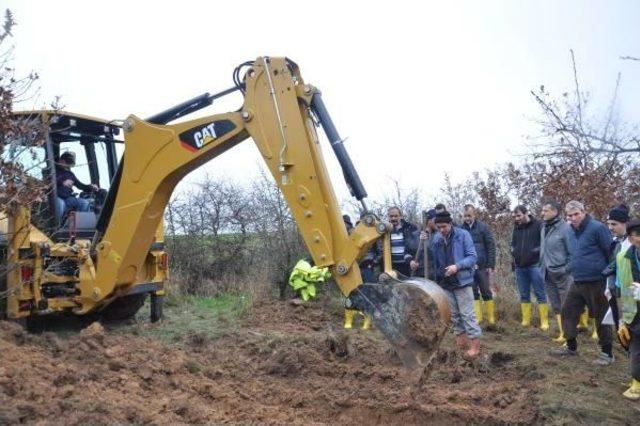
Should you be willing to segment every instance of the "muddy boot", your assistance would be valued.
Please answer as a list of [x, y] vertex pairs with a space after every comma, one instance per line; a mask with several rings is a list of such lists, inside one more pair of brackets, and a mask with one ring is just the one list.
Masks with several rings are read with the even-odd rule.
[[367, 315], [363, 313], [364, 319], [363, 318], [362, 329], [365, 330], [369, 330], [371, 327], [371, 316]]
[[538, 303], [538, 308], [540, 320], [540, 329], [543, 331], [547, 331], [549, 330], [548, 309], [548, 304], [544, 303], [540, 303], [539, 305]]
[[597, 341], [599, 339], [597, 331], [596, 319], [594, 318], [592, 318], [593, 329], [592, 332], [591, 336], [592, 340], [596, 340]]
[[477, 339], [470, 339], [470, 349], [465, 353], [466, 357], [470, 359], [475, 358], [479, 355], [480, 351], [480, 340], [476, 338]]
[[623, 394], [624, 397], [628, 399], [635, 400], [639, 400], [640, 398], [640, 381], [633, 379], [630, 388], [626, 390]]
[[496, 321], [495, 312], [495, 307], [494, 300], [488, 300], [484, 302], [486, 307], [488, 323], [491, 325], [495, 325]]
[[345, 309], [344, 316], [344, 328], [347, 329], [351, 329], [353, 326], [353, 321], [356, 311], [352, 309]]
[[588, 311], [585, 307], [585, 311], [580, 315], [579, 320], [577, 327], [578, 332], [583, 332], [588, 330]]
[[559, 333], [558, 337], [553, 339], [553, 341], [562, 344], [566, 343], [566, 339], [565, 339], [562, 327], [562, 319], [560, 314], [557, 314], [556, 317]]
[[573, 339], [569, 341], [568, 340], [566, 345], [564, 345], [559, 348], [555, 348], [550, 350], [550, 355], [560, 357], [571, 357], [578, 356], [576, 339]]
[[456, 345], [459, 350], [465, 350], [470, 344], [470, 342], [466, 334], [463, 333], [456, 336]]
[[474, 300], [473, 304], [476, 317], [478, 324], [480, 324], [483, 320], [482, 301], [480, 300]]
[[521, 303], [521, 307], [522, 319], [521, 326], [526, 327], [530, 326], [532, 313], [532, 306], [530, 302], [526, 302], [528, 303]]

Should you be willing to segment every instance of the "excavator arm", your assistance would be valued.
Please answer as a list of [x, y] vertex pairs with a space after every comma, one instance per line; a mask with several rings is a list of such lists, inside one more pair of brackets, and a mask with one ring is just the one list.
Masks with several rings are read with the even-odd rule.
[[[167, 122], [210, 103], [205, 99], [181, 105], [173, 110], [146, 120], [131, 115], [124, 123], [125, 151], [117, 182], [110, 195], [112, 205], [102, 221], [105, 230], [95, 247], [97, 255], [95, 280], [85, 280], [80, 289], [81, 309], [88, 311], [101, 299], [124, 295], [142, 272], [145, 257], [163, 218], [164, 210], [176, 185], [188, 173], [248, 138], [254, 141], [289, 206], [315, 265], [329, 267], [348, 305], [371, 314], [376, 325], [397, 346], [407, 349], [406, 360], [414, 360], [417, 349], [437, 345], [444, 334], [448, 313], [444, 296], [428, 284], [402, 280], [391, 270], [388, 226], [368, 212], [350, 235], [346, 231], [337, 199], [326, 168], [316, 131], [316, 123], [323, 128], [340, 163], [348, 186], [366, 212], [366, 193], [326, 109], [319, 91], [304, 82], [296, 64], [285, 58], [260, 57], [248, 67], [242, 82], [235, 87], [244, 93], [244, 104], [240, 110], [173, 124]], [[379, 238], [384, 238], [385, 267], [384, 284], [362, 283], [358, 262]], [[438, 331], [428, 343], [419, 335], [420, 321]], [[412, 314], [419, 321], [410, 323]], [[424, 364], [424, 356], [418, 362]]]

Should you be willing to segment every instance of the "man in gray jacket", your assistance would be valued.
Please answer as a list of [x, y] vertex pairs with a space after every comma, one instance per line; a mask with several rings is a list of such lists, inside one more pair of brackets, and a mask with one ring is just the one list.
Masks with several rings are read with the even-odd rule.
[[553, 340], [561, 344], [565, 342], [560, 312], [570, 286], [572, 278], [569, 268], [571, 257], [571, 250], [568, 238], [569, 226], [560, 216], [562, 206], [554, 200], [549, 200], [543, 204], [541, 215], [544, 223], [541, 229], [540, 264], [540, 269], [545, 285], [547, 295], [557, 320], [559, 331], [559, 336]]

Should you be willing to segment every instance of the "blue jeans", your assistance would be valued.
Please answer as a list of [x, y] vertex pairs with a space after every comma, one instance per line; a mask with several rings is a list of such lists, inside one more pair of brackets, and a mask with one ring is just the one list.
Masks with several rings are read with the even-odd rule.
[[73, 197], [69, 197], [65, 199], [57, 198], [58, 208], [61, 214], [61, 218], [68, 210], [73, 210], [81, 212], [88, 212], [90, 208], [90, 202], [86, 199]]
[[474, 309], [474, 298], [472, 286], [467, 286], [462, 288], [457, 288], [453, 290], [444, 289], [449, 301], [451, 313], [451, 320], [454, 332], [456, 336], [464, 334], [471, 339], [478, 339], [482, 334], [481, 328], [478, 324]]
[[521, 303], [527, 303], [531, 302], [531, 288], [532, 286], [538, 303], [546, 303], [546, 296], [544, 284], [539, 268], [536, 264], [532, 266], [524, 267], [516, 267], [515, 271], [516, 275], [516, 280], [520, 297]]
[[373, 266], [368, 267], [362, 266], [360, 266], [361, 277], [362, 277], [364, 283], [375, 283], [377, 282]]

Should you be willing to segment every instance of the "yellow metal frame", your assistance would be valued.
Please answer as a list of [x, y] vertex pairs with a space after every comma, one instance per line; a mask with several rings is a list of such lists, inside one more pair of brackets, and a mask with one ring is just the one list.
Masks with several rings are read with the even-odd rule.
[[[342, 219], [342, 215], [326, 168], [309, 108], [315, 89], [305, 85], [297, 67], [283, 58], [265, 58], [259, 57], [246, 76], [245, 103], [240, 111], [214, 115], [171, 125], [155, 125], [132, 115], [125, 122], [125, 151], [122, 175], [112, 214], [104, 235], [96, 247], [95, 265], [90, 254], [90, 247], [79, 243], [66, 249], [75, 252], [81, 266], [78, 284], [80, 295], [51, 307], [58, 310], [73, 307], [74, 312], [81, 314], [94, 310], [116, 297], [127, 294], [135, 285], [148, 280], [150, 274], [148, 257], [162, 255], [148, 251], [153, 242], [162, 238], [162, 222], [165, 208], [176, 185], [188, 173], [248, 138], [252, 138], [289, 205], [314, 262], [318, 265], [330, 267], [343, 294], [347, 295], [362, 283], [358, 263], [370, 247], [386, 230], [375, 218], [362, 222], [348, 235]], [[227, 120], [235, 126], [233, 130], [216, 138], [207, 138], [198, 150], [185, 149], [178, 138], [181, 133], [219, 120]], [[10, 216], [9, 231], [29, 226], [28, 213], [23, 208], [20, 214]], [[18, 315], [16, 300], [37, 296], [27, 292], [27, 286], [14, 276], [12, 282], [23, 287], [9, 312]], [[156, 269], [150, 273], [161, 282], [165, 273]], [[12, 245], [29, 244], [27, 240], [14, 239]], [[65, 247], [55, 247], [60, 254]], [[391, 263], [385, 260], [385, 270]]]

